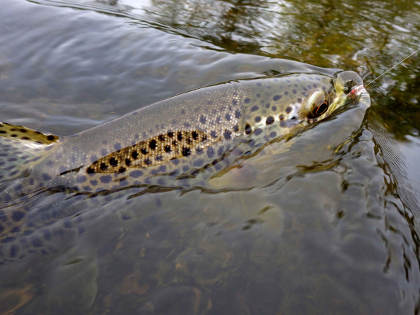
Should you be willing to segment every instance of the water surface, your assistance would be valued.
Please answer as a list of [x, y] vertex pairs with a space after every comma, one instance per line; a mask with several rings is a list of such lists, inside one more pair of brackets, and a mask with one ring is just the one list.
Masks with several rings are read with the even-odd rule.
[[[368, 86], [372, 104], [365, 117], [355, 117], [349, 111], [320, 124], [290, 142], [274, 142], [258, 155], [246, 160], [241, 170], [233, 170], [213, 182], [214, 189], [164, 189], [128, 190], [92, 200], [60, 192], [40, 194], [30, 201], [33, 230], [17, 241], [29, 245], [24, 255], [0, 266], [0, 313], [31, 314], [39, 313], [134, 314], [263, 314], [290, 313], [329, 314], [346, 313], [415, 314], [419, 312], [420, 286], [418, 219], [420, 138], [419, 87], [420, 57], [415, 55]], [[303, 72], [333, 74], [339, 69], [358, 71], [367, 83], [420, 47], [420, 3], [416, 1], [344, 1], [194, 1], [18, 1], [4, 0], [0, 14], [0, 119], [65, 136], [87, 129], [159, 100], [195, 89], [231, 81]], [[10, 251], [10, 244], [3, 243], [0, 248]]]

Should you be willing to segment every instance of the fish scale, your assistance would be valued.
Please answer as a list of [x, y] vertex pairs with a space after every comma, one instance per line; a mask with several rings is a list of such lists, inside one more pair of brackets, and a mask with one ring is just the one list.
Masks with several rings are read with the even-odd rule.
[[[0, 184], [3, 190], [0, 196], [0, 221], [0, 242], [15, 232], [20, 234], [27, 224], [29, 207], [23, 207], [16, 211], [6, 211], [12, 203], [29, 201], [31, 196], [42, 191], [59, 191], [94, 195], [98, 193], [118, 191], [129, 187], [146, 186], [183, 187], [206, 186], [209, 178], [221, 172], [238, 159], [246, 158], [260, 147], [274, 139], [288, 138], [330, 115], [338, 108], [355, 99], [355, 94], [348, 89], [348, 82], [352, 82], [352, 86], [362, 86], [362, 80], [355, 72], [340, 72], [336, 77], [313, 74], [298, 74], [281, 77], [235, 82], [196, 90], [161, 101], [128, 114], [107, 123], [68, 137], [45, 135], [24, 127], [5, 124], [0, 125], [0, 147], [3, 153], [0, 157]], [[25, 130], [15, 137], [11, 136], [11, 129]]]

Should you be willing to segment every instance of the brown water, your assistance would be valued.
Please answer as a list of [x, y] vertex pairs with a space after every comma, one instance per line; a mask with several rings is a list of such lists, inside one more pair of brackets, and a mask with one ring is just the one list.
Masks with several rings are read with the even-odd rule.
[[[234, 169], [212, 183], [216, 188], [210, 191], [153, 188], [140, 191], [133, 189], [91, 200], [58, 192], [38, 195], [30, 201], [33, 229], [16, 241], [22, 252], [0, 266], [0, 313], [31, 314], [339, 314], [416, 314], [420, 312], [419, 223], [420, 133], [419, 87], [420, 57], [418, 53], [367, 87], [373, 103], [364, 118], [355, 118], [350, 111], [305, 132], [290, 143], [273, 143], [258, 155], [247, 160], [240, 172]], [[337, 68], [358, 71], [367, 83], [420, 47], [420, 1], [414, 1], [281, 1], [80, 1], [3, 1], [0, 14], [0, 120], [28, 126], [61, 135], [70, 135], [159, 100], [187, 91], [228, 81], [303, 72], [333, 74]], [[9, 257], [12, 244], [0, 243], [0, 251]]]

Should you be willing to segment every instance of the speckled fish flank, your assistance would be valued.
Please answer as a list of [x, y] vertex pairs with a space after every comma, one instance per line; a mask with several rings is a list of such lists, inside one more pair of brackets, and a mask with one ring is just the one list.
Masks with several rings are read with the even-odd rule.
[[[7, 188], [0, 198], [4, 205], [19, 196], [42, 189], [58, 187], [81, 193], [95, 193], [135, 185], [153, 185], [174, 186], [193, 185], [205, 180], [235, 159], [255, 151], [260, 146], [272, 139], [290, 136], [305, 127], [327, 117], [337, 108], [354, 99], [354, 94], [350, 93], [353, 87], [363, 85], [360, 78], [355, 72], [342, 72], [336, 78], [312, 74], [296, 74], [282, 77], [238, 82], [200, 89], [156, 103], [99, 126], [69, 137], [64, 137], [57, 142], [58, 138], [52, 135], [45, 135], [20, 126], [1, 124], [0, 131], [0, 145], [4, 152], [0, 162], [0, 172], [3, 182], [21, 176], [18, 182]], [[16, 161], [21, 161], [20, 154], [30, 163], [15, 163], [9, 153], [14, 153]], [[30, 141], [38, 146], [30, 147]]]

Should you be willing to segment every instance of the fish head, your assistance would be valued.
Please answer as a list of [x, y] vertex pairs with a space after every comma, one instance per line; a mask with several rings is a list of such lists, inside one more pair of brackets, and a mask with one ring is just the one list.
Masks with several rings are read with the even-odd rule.
[[343, 108], [352, 104], [357, 104], [361, 98], [365, 98], [368, 97], [367, 92], [364, 87], [362, 78], [355, 71], [345, 71], [337, 73], [335, 77], [328, 80], [328, 83], [325, 79], [321, 82], [320, 87], [309, 92], [307, 97], [303, 101], [299, 114], [300, 122], [305, 125], [318, 121], [330, 116], [339, 109]]

